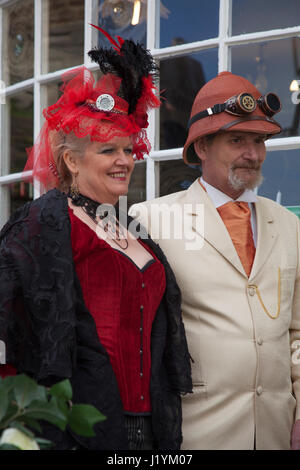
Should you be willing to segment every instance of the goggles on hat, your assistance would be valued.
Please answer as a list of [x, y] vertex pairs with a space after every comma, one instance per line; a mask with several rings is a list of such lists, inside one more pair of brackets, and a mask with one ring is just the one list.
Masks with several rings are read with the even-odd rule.
[[188, 129], [195, 122], [205, 117], [223, 112], [238, 116], [244, 116], [255, 111], [257, 103], [261, 109], [267, 116], [271, 117], [281, 109], [281, 103], [279, 97], [274, 93], [268, 93], [256, 100], [250, 93], [241, 93], [230, 98], [221, 104], [217, 104], [212, 107], [198, 113], [189, 120]]

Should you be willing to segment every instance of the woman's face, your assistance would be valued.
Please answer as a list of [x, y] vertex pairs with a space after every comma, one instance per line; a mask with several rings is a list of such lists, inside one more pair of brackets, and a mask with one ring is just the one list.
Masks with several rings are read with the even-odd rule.
[[105, 143], [97, 142], [90, 143], [86, 148], [83, 158], [77, 158], [76, 162], [78, 174], [77, 181], [80, 193], [98, 202], [102, 203], [115, 204], [118, 202], [119, 196], [127, 194], [132, 172], [134, 168], [133, 152], [133, 146], [130, 137], [116, 137]]

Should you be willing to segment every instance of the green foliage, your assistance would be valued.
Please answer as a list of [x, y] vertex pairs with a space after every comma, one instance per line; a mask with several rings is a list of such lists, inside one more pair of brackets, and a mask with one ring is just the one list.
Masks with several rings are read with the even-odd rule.
[[[41, 449], [50, 447], [52, 443], [40, 437], [36, 437], [34, 433], [36, 430], [40, 435], [42, 431], [39, 421], [43, 420], [51, 423], [63, 431], [69, 426], [76, 434], [84, 436], [91, 437], [95, 435], [93, 428], [95, 424], [105, 419], [105, 416], [94, 407], [90, 405], [72, 404], [72, 387], [69, 380], [64, 380], [56, 384], [49, 389], [39, 385], [33, 380], [24, 374], [20, 374], [12, 377], [0, 378], [0, 434], [8, 428], [13, 428], [19, 430], [29, 438], [34, 439], [38, 444]], [[19, 448], [10, 443], [1, 443], [0, 450], [9, 450]]]

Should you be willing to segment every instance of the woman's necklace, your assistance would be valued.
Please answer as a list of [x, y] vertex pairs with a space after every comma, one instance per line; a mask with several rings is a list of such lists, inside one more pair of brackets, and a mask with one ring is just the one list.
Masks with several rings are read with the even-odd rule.
[[123, 250], [126, 250], [128, 247], [128, 241], [126, 237], [125, 232], [123, 228], [120, 224], [116, 216], [112, 214], [110, 210], [105, 210], [105, 213], [97, 217], [97, 209], [101, 204], [81, 194], [77, 195], [76, 198], [72, 198], [72, 196], [69, 191], [68, 196], [72, 199], [72, 203], [76, 206], [81, 207], [84, 212], [88, 215], [95, 224], [100, 226], [112, 241]]

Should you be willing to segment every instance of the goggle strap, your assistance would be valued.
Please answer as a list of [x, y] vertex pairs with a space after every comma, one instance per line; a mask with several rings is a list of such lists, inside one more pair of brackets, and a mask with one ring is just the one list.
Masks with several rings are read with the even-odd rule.
[[208, 108], [205, 110], [198, 113], [191, 118], [188, 123], [188, 129], [190, 128], [193, 123], [199, 120], [208, 116], [220, 113], [226, 110], [226, 103], [221, 103], [223, 104], [217, 104], [212, 107], [213, 108]]

